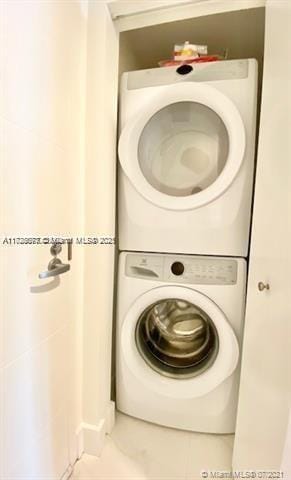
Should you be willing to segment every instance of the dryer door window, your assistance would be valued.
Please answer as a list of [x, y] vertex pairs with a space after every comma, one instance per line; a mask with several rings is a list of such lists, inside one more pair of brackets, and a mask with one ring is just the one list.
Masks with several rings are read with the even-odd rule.
[[229, 150], [229, 139], [227, 130], [222, 120], [213, 110], [202, 104], [193, 102], [177, 102], [169, 105], [160, 110], [152, 116], [145, 126], [141, 134], [138, 147], [138, 159], [141, 171], [151, 186], [160, 192], [171, 196], [182, 197], [194, 195], [208, 188], [220, 175], [224, 168], [227, 161]]
[[211, 367], [216, 358], [219, 347], [219, 341], [217, 331], [213, 322], [206, 312], [194, 304], [184, 300], [171, 298], [156, 302], [148, 307], [140, 316], [137, 323], [135, 335], [137, 347], [142, 357], [152, 369], [165, 376], [175, 378], [188, 378], [195, 377]]
[[151, 102], [143, 106], [139, 115], [135, 115], [124, 125], [119, 141], [119, 158], [122, 169], [134, 187], [145, 199], [159, 207], [172, 210], [185, 210], [198, 208], [215, 200], [227, 190], [234, 180], [243, 162], [245, 149], [245, 131], [243, 121], [235, 104], [221, 92], [208, 85], [191, 82], [173, 85], [161, 90], [159, 95], [152, 97]]

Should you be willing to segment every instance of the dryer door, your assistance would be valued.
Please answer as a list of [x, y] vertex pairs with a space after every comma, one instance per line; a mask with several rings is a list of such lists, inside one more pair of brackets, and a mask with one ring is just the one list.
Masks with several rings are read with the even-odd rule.
[[206, 296], [190, 288], [178, 286], [165, 286], [153, 289], [138, 298], [127, 313], [122, 329], [121, 340], [122, 355], [127, 366], [134, 375], [147, 383], [148, 388], [164, 395], [179, 398], [193, 398], [205, 395], [214, 389], [233, 373], [238, 363], [239, 353], [239, 346], [235, 335], [225, 316], [218, 306]]
[[138, 192], [149, 201], [162, 208], [176, 210], [184, 210], [198, 208], [216, 199], [231, 185], [239, 170], [243, 160], [245, 148], [245, 132], [243, 122], [235, 105], [223, 94], [211, 86], [197, 83], [182, 83], [163, 88], [158, 96], [153, 98], [149, 106], [143, 110], [139, 116], [131, 119], [122, 131], [119, 143], [119, 160], [124, 171]]

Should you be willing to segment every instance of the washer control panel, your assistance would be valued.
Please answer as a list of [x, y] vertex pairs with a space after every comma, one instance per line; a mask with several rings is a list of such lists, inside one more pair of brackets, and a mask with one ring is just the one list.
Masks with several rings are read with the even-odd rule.
[[128, 253], [126, 257], [125, 272], [127, 276], [170, 283], [197, 284], [234, 285], [237, 281], [237, 261], [233, 259], [217, 257], [191, 256], [178, 255], [140, 254]]

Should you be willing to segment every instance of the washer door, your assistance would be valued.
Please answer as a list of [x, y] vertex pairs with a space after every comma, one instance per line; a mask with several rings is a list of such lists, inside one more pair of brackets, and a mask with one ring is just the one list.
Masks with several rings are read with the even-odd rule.
[[148, 388], [162, 395], [178, 398], [193, 398], [205, 395], [217, 387], [233, 373], [238, 363], [239, 355], [239, 346], [234, 333], [225, 316], [218, 306], [206, 296], [190, 288], [177, 286], [165, 286], [153, 289], [140, 296], [132, 305], [127, 313], [122, 326], [121, 339], [122, 356], [132, 374], [147, 384]]
[[223, 94], [209, 85], [191, 83], [183, 83], [164, 88], [160, 95], [152, 99], [150, 105], [125, 125], [119, 141], [119, 160], [124, 171], [138, 192], [147, 200], [162, 208], [176, 210], [184, 210], [198, 208], [216, 199], [230, 186], [237, 174], [242, 163], [245, 149], [245, 132], [243, 122], [235, 105]]

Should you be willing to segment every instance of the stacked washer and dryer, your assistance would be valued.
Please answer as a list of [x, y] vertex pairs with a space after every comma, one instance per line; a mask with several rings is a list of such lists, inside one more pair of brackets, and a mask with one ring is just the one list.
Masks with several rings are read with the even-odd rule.
[[201, 432], [234, 433], [238, 398], [239, 376], [243, 333], [247, 262], [252, 198], [255, 143], [257, 92], [257, 62], [253, 59], [245, 59], [135, 71], [123, 74], [121, 86], [120, 114], [118, 212], [119, 222], [119, 263], [117, 308], [116, 403], [119, 410], [129, 415], [166, 426]]

